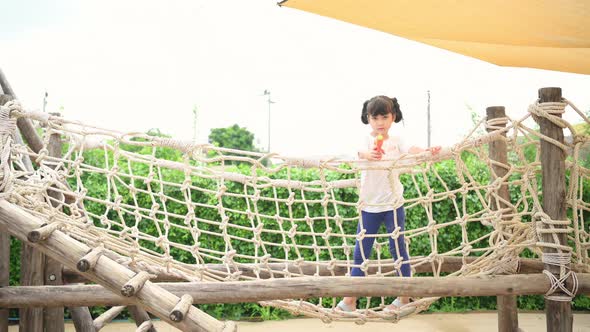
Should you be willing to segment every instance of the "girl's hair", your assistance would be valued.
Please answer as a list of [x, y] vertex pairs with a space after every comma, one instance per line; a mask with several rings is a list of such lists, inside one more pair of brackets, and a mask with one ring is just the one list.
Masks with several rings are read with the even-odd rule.
[[403, 118], [403, 116], [396, 98], [390, 98], [386, 96], [376, 96], [364, 102], [361, 116], [361, 120], [364, 124], [368, 124], [370, 122], [368, 120], [369, 116], [384, 115], [391, 113], [395, 118], [394, 122], [396, 123], [400, 122]]

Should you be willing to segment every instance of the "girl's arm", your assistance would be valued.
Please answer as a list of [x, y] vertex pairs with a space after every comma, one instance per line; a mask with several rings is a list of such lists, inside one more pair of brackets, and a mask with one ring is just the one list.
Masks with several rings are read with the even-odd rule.
[[429, 151], [433, 154], [431, 155], [436, 155], [440, 152], [441, 148], [441, 146], [435, 146], [430, 148], [424, 149], [419, 147], [413, 146], [407, 151], [411, 154], [417, 154], [422, 152]]

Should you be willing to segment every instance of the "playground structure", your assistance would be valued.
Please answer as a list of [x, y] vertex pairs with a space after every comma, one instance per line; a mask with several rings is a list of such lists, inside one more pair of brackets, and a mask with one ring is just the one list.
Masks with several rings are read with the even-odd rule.
[[[98, 128], [45, 113], [26, 112], [17, 102], [2, 100], [0, 119], [2, 147], [0, 163], [0, 285], [7, 286], [9, 234], [23, 241], [21, 286], [0, 288], [0, 308], [21, 308], [21, 331], [63, 330], [63, 307], [70, 307], [77, 331], [97, 331], [127, 307], [141, 332], [153, 329], [148, 312], [184, 331], [235, 331], [234, 322], [220, 322], [199, 310], [195, 304], [257, 302], [328, 321], [345, 319], [360, 323], [373, 320], [397, 320], [424, 310], [442, 296], [498, 296], [499, 331], [517, 331], [516, 295], [545, 294], [548, 331], [572, 331], [571, 299], [578, 294], [590, 295], [590, 244], [589, 199], [584, 193], [590, 174], [579, 159], [586, 136], [578, 133], [560, 116], [569, 105], [586, 124], [587, 117], [561, 96], [560, 88], [543, 88], [526, 116], [518, 120], [507, 117], [503, 107], [488, 107], [485, 121], [462, 141], [433, 158], [429, 153], [405, 156], [377, 164], [350, 159], [311, 160], [192, 144], [139, 133], [124, 133]], [[413, 273], [429, 275], [396, 279], [402, 260], [393, 261], [386, 253], [387, 238], [400, 236], [399, 228], [390, 234], [376, 234], [375, 259], [367, 256], [361, 267], [368, 277], [349, 278], [355, 241], [366, 235], [354, 233], [362, 204], [355, 195], [360, 170], [383, 169], [403, 175], [411, 184], [403, 202], [408, 214], [420, 215], [422, 222], [403, 231], [410, 249], [419, 245], [430, 247], [430, 255], [411, 257]], [[334, 298], [344, 296], [368, 297], [355, 312], [336, 311]], [[384, 312], [388, 297], [411, 296], [415, 301], [394, 312]], [[457, 180], [450, 184], [440, 175], [438, 164], [451, 161]], [[90, 316], [87, 306], [114, 306], [95, 320]], [[467, 166], [465, 158], [477, 158], [486, 169], [483, 173]], [[532, 117], [539, 123], [540, 131], [526, 124]], [[6, 325], [6, 309], [0, 319], [0, 332]], [[6, 95], [15, 95], [5, 82], [2, 87]], [[29, 145], [19, 143], [18, 128]], [[449, 239], [449, 234], [461, 232], [461, 239]], [[438, 212], [444, 204], [451, 207], [447, 213]], [[571, 140], [564, 139], [564, 129], [571, 133]], [[39, 138], [34, 123], [44, 132]], [[511, 198], [510, 190], [520, 193]], [[89, 280], [93, 285], [78, 284]]]

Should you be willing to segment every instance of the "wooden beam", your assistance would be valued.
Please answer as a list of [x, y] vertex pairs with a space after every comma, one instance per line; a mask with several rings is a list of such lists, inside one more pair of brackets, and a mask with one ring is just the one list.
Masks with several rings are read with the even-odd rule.
[[72, 318], [76, 332], [96, 332], [94, 327], [93, 320], [88, 307], [84, 306], [77, 307], [71, 307], [69, 308]]
[[[168, 316], [180, 298], [168, 292], [148, 280], [140, 291], [133, 297], [133, 301], [168, 323], [183, 331], [233, 331], [237, 328], [234, 322], [220, 322], [196, 308], [192, 306], [183, 322], [173, 322]], [[50, 237], [45, 240], [35, 244], [33, 246], [73, 269], [79, 260], [89, 251], [89, 247], [73, 239], [60, 231], [54, 231]], [[7, 232], [20, 239], [26, 241], [28, 233], [41, 225], [42, 221], [19, 208], [4, 200], [0, 200], [0, 231]], [[95, 282], [107, 286], [112, 292], [118, 292], [125, 283], [133, 277], [135, 273], [107, 257], [102, 257], [91, 272], [83, 273], [85, 277]]]
[[98, 331], [102, 329], [105, 325], [109, 323], [115, 318], [124, 310], [125, 310], [125, 306], [114, 306], [95, 319], [93, 324], [96, 331]]
[[[566, 207], [565, 152], [561, 148], [546, 140], [540, 139], [540, 153], [542, 168], [543, 208], [545, 213], [553, 220], [567, 220]], [[573, 318], [570, 301], [557, 301], [545, 299], [546, 320], [548, 332], [571, 332], [573, 327]], [[540, 133], [563, 144], [564, 140], [563, 129], [545, 118], [539, 118]], [[556, 102], [562, 102], [561, 88], [541, 88], [539, 92], [539, 103]], [[567, 246], [567, 234], [562, 232], [557, 234], [543, 234], [542, 238], [544, 242]], [[546, 264], [545, 269], [559, 278], [560, 272], [560, 266]], [[543, 247], [543, 254], [558, 253], [556, 249], [548, 247]], [[564, 228], [559, 225], [554, 228]], [[561, 118], [561, 114], [554, 115]]]
[[[64, 307], [53, 307], [45, 309], [44, 314], [44, 324], [47, 331], [63, 332], [65, 328], [64, 325]], [[62, 271], [63, 269], [62, 265], [57, 261], [47, 256], [46, 261], [44, 279], [46, 285], [63, 285]], [[52, 133], [49, 138], [48, 151], [49, 156], [54, 157], [61, 158], [62, 154], [62, 144], [60, 134]], [[59, 199], [60, 195], [54, 191], [48, 191], [49, 196], [55, 199]], [[48, 165], [49, 167], [53, 168], [57, 165]]]
[[[34, 247], [27, 245], [27, 241], [25, 240], [21, 242], [21, 275], [20, 284], [24, 286], [35, 286], [44, 285], [44, 277], [45, 255], [40, 251], [34, 249]], [[19, 310], [19, 330], [23, 331], [40, 332], [44, 331], [43, 321], [44, 322], [43, 308], [24, 308], [24, 307]]]
[[[371, 296], [375, 297], [388, 296], [434, 297], [455, 296], [537, 295], [546, 293], [551, 285], [545, 274], [531, 274], [529, 275], [512, 275], [469, 277], [419, 277], [411, 278], [377, 277], [356, 278], [346, 277], [308, 277], [229, 282], [204, 282], [160, 283], [156, 285], [180, 297], [185, 294], [192, 296], [194, 304], [231, 303], [256, 302], [268, 300], [350, 296], [359, 297]], [[45, 306], [50, 300], [52, 305], [111, 306], [133, 304], [132, 299], [117, 294], [99, 285], [68, 285], [61, 286], [27, 287], [19, 286], [0, 289], [0, 307]], [[590, 274], [578, 274], [579, 287], [578, 294], [590, 295]]]
[[[304, 276], [313, 276], [317, 274], [320, 276], [344, 276], [347, 271], [347, 261], [336, 261], [336, 267], [332, 270], [327, 269], [328, 263], [323, 263], [317, 264], [313, 262], [306, 262], [299, 264], [290, 263], [286, 264], [282, 263], [256, 264], [239, 264], [238, 269], [243, 277], [261, 279], [269, 279], [271, 275], [269, 268], [272, 272], [272, 278], [283, 278], [286, 274], [285, 270], [286, 266], [289, 272], [295, 274], [299, 277], [301, 272]], [[523, 274], [540, 273], [543, 269], [543, 263], [537, 259], [519, 258], [519, 273]], [[451, 273], [459, 271], [463, 264], [463, 257], [454, 257], [440, 257], [441, 263], [441, 273]], [[77, 271], [65, 267], [63, 273], [65, 284], [78, 283], [87, 281]], [[154, 281], [157, 282], [179, 282], [186, 281], [176, 276], [165, 272], [161, 272]], [[206, 264], [203, 268], [210, 271], [223, 273], [227, 273], [227, 266], [222, 264]], [[429, 264], [423, 264], [415, 267], [415, 273], [432, 273], [432, 266]], [[368, 275], [376, 275], [379, 263], [375, 261], [369, 261]], [[392, 266], [381, 266], [381, 273], [389, 273], [394, 270]], [[478, 257], [466, 257], [465, 261], [472, 264]], [[590, 272], [590, 270], [581, 268], [575, 271], [582, 273]], [[257, 266], [260, 272], [258, 276], [254, 273]], [[411, 259], [419, 259], [422, 257], [416, 256]]]
[[[498, 326], [498, 332], [518, 332], [517, 300], [515, 295], [497, 296]], [[508, 165], [507, 144], [505, 139], [493, 141], [489, 143], [489, 159], [500, 164], [491, 164], [491, 173], [492, 181], [503, 178], [509, 171], [502, 165]], [[509, 207], [505, 202], [510, 202], [509, 189], [507, 184], [503, 184], [494, 195], [501, 199], [495, 199], [492, 195], [491, 209], [497, 211]], [[504, 106], [495, 106], [486, 108], [487, 121], [489, 123], [496, 119], [501, 119], [506, 117]], [[492, 132], [501, 128], [505, 128], [505, 124], [495, 123], [490, 125], [488, 132]], [[501, 136], [506, 137], [506, 132], [502, 132]], [[499, 222], [495, 227], [501, 227]]]
[[[132, 318], [135, 322], [137, 327], [140, 327], [143, 323], [147, 321], [151, 321], [151, 319], [148, 313], [144, 310], [136, 306], [130, 306], [127, 308]], [[150, 332], [157, 332], [157, 330], [154, 325], [147, 331]]]

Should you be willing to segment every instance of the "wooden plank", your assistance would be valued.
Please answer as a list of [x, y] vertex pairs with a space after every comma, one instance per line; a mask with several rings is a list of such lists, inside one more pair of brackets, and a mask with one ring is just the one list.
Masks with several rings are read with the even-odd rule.
[[[155, 285], [180, 297], [185, 294], [192, 296], [194, 304], [239, 303], [294, 298], [329, 297], [352, 296], [359, 297], [406, 296], [420, 297], [522, 295], [537, 295], [546, 293], [551, 285], [546, 275], [540, 273], [527, 275], [512, 275], [469, 277], [450, 277], [446, 278], [434, 277], [401, 278], [381, 277], [360, 278], [340, 277], [309, 277], [274, 279], [252, 281], [214, 282], [203, 283], [199, 282], [158, 283]], [[84, 306], [89, 305], [106, 306], [133, 305], [133, 298], [124, 297], [98, 285], [67, 285], [63, 286], [28, 287], [9, 287], [0, 289], [0, 307], [46, 306], [48, 301], [57, 306], [72, 305]], [[590, 273], [578, 273], [579, 283], [578, 294], [590, 295]]]
[[[504, 296], [497, 296], [498, 328], [498, 332], [518, 332], [517, 300], [515, 295], [506, 295]], [[491, 165], [492, 171], [492, 181], [498, 178], [502, 178], [508, 173], [508, 169], [501, 165], [508, 165], [507, 144], [505, 140], [495, 140], [489, 143], [489, 155], [490, 159], [499, 163]], [[487, 121], [489, 122], [493, 120], [506, 117], [504, 106], [495, 106], [486, 108]], [[496, 194], [499, 198], [509, 202], [510, 200], [508, 184], [503, 184], [498, 190]], [[492, 198], [491, 210], [501, 210], [509, 206], [501, 200], [496, 200]], [[501, 127], [504, 128], [506, 124], [493, 124], [493, 128], [489, 128], [488, 132], [497, 130]], [[501, 136], [506, 137], [505, 131]]]
[[[541, 151], [542, 175], [543, 200], [542, 204], [545, 213], [553, 220], [567, 220], [566, 209], [565, 151], [546, 140], [541, 139], [540, 147]], [[547, 327], [547, 332], [571, 332], [573, 327], [573, 317], [571, 309], [571, 302], [555, 301], [546, 299], [545, 304]], [[563, 144], [564, 140], [563, 129], [544, 118], [539, 118], [540, 133]], [[554, 102], [561, 102], [562, 96], [561, 88], [539, 88], [539, 103]], [[561, 245], [567, 245], [567, 234], [561, 233], [555, 237], [551, 234], [543, 234], [543, 242], [555, 243], [555, 238]], [[546, 264], [544, 268], [556, 276], [560, 276], [560, 267]], [[542, 253], [556, 253], [557, 249], [544, 247]], [[560, 113], [556, 116], [561, 117]]]
[[[234, 322], [220, 322], [195, 307], [191, 307], [186, 318], [181, 322], [174, 322], [169, 318], [169, 314], [179, 300], [179, 297], [174, 295], [148, 280], [142, 288], [140, 292], [133, 297], [135, 304], [140, 306], [177, 328], [184, 331], [233, 331], [237, 328]], [[54, 231], [49, 238], [33, 245], [38, 249], [63, 263], [71, 268], [75, 268], [78, 261], [89, 251], [89, 247], [76, 241], [60, 231]], [[22, 240], [26, 241], [29, 232], [40, 227], [42, 221], [19, 208], [6, 201], [0, 200], [0, 231], [5, 231]], [[101, 257], [92, 271], [82, 274], [87, 278], [97, 283], [104, 285], [114, 292], [119, 292], [122, 286], [136, 274], [108, 257]]]

